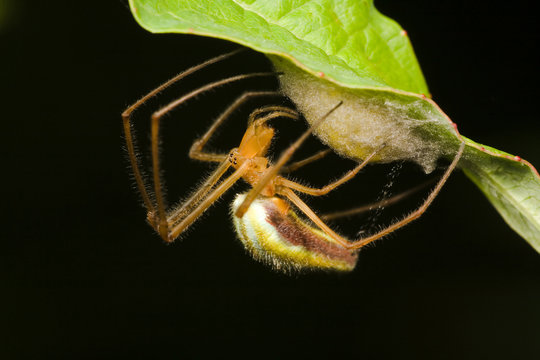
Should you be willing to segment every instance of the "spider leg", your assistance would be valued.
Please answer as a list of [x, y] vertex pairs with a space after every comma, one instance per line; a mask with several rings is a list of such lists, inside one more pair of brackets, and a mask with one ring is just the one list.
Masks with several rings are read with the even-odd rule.
[[257, 119], [256, 121], [260, 124], [262, 124], [266, 122], [275, 118], [283, 117], [295, 120], [298, 119], [298, 113], [294, 112], [277, 110], [272, 112], [268, 114]]
[[297, 161], [281, 168], [281, 173], [286, 173], [293, 172], [302, 167], [308, 164], [323, 158], [330, 153], [331, 153], [331, 149], [327, 149], [318, 152], [313, 155], [302, 160]]
[[[296, 110], [283, 106], [270, 105], [268, 106], [264, 106], [254, 110], [249, 116], [248, 121], [248, 125], [252, 124], [255, 121], [259, 121], [261, 125], [270, 119], [264, 118], [257, 118], [260, 114], [264, 113], [273, 112], [287, 113], [295, 119], [298, 119], [298, 113]], [[278, 93], [276, 94], [283, 95]]]
[[258, 72], [260, 73], [243, 74], [230, 77], [217, 81], [208, 84], [190, 92], [165, 106], [152, 114], [151, 119], [151, 153], [154, 189], [154, 193], [156, 198], [157, 215], [153, 208], [150, 212], [157, 216], [158, 220], [153, 222], [158, 226], [160, 234], [163, 238], [167, 238], [167, 218], [165, 209], [165, 205], [160, 175], [159, 148], [159, 127], [161, 118], [168, 113], [190, 99], [205, 92], [217, 87], [234, 82], [250, 78], [266, 76], [275, 76], [275, 72]]
[[463, 141], [460, 147], [452, 162], [430, 194], [419, 208], [411, 213], [401, 220], [392, 224], [375, 234], [359, 240], [352, 242], [340, 236], [327, 226], [294, 192], [292, 189], [285, 187], [278, 189], [279, 194], [283, 195], [288, 199], [322, 230], [343, 246], [351, 250], [360, 248], [376, 240], [381, 238], [398, 229], [408, 224], [421, 216], [427, 209], [441, 190], [444, 184], [457, 165], [462, 155], [465, 145]]
[[154, 205], [150, 198], [145, 180], [142, 174], [136, 152], [135, 140], [132, 133], [131, 114], [147, 101], [155, 96], [165, 89], [189, 75], [202, 69], [210, 65], [226, 59], [244, 50], [240, 49], [211, 59], [198, 65], [192, 67], [179, 74], [150, 92], [130, 106], [122, 113], [123, 125], [126, 143], [128, 154], [136, 183], [146, 208], [150, 212], [154, 212]]
[[464, 151], [465, 143], [462, 142], [459, 149], [452, 162], [428, 197], [420, 207], [402, 219], [390, 225], [377, 233], [367, 237], [359, 239], [349, 245], [351, 249], [357, 249], [385, 236], [394, 231], [408, 224], [421, 216], [427, 209], [436, 197], [451, 174], [456, 167]]
[[289, 188], [283, 187], [278, 190], [278, 193], [284, 196], [288, 199], [324, 232], [333, 238], [341, 245], [346, 248], [350, 248], [351, 244], [349, 241], [336, 233], [322, 221], [308, 205], [303, 201]]
[[[231, 163], [226, 158], [205, 181], [198, 189], [197, 191], [190, 196], [190, 198], [185, 201], [170, 212], [167, 217], [167, 222], [170, 228], [170, 224], [174, 224], [183, 219], [194, 207], [198, 205], [230, 167]], [[151, 214], [148, 220], [153, 221]], [[153, 225], [157, 229], [157, 226]]]
[[282, 186], [304, 193], [314, 196], [321, 196], [326, 194], [340, 186], [346, 182], [352, 179], [362, 168], [366, 166], [373, 156], [375, 156], [384, 146], [371, 153], [363, 162], [359, 164], [353, 169], [349, 171], [345, 174], [339, 179], [321, 188], [313, 188], [302, 185], [282, 177], [279, 177], [277, 183]]
[[235, 183], [244, 175], [249, 168], [250, 164], [247, 162], [240, 166], [237, 170], [222, 182], [217, 188], [201, 201], [199, 205], [177, 224], [173, 226], [168, 235], [168, 241], [171, 242], [177, 237], [205, 211]]
[[[216, 162], [222, 162], [228, 154], [219, 154], [204, 152], [203, 149], [213, 134], [214, 134], [218, 127], [222, 125], [232, 114], [236, 110], [244, 103], [250, 100], [251, 98], [267, 96], [283, 96], [282, 94], [276, 91], [255, 91], [251, 92], [247, 92], [243, 94], [238, 98], [222, 113], [218, 117], [202, 137], [196, 139], [190, 149], [189, 154], [191, 158], [203, 161]], [[280, 111], [284, 109], [291, 111], [291, 109], [284, 107], [279, 107], [276, 106], [272, 107], [265, 107], [260, 109], [270, 108], [270, 110], [264, 110], [266, 111], [277, 110], [278, 107]], [[256, 112], [258, 110], [255, 110], [250, 117]]]
[[251, 204], [264, 188], [278, 173], [283, 166], [288, 162], [295, 152], [301, 145], [311, 134], [316, 127], [321, 123], [333, 112], [340, 106], [343, 104], [340, 102], [329, 111], [319, 120], [312, 126], [307, 129], [300, 137], [283, 152], [276, 163], [268, 168], [262, 177], [252, 189], [247, 194], [243, 202], [238, 208], [235, 214], [238, 217], [242, 217], [248, 209]]
[[357, 207], [341, 211], [337, 211], [330, 213], [321, 215], [320, 218], [325, 221], [330, 220], [338, 219], [339, 218], [348, 217], [366, 212], [371, 210], [375, 208], [389, 206], [394, 204], [398, 202], [430, 184], [435, 180], [431, 179], [419, 185], [390, 197], [385, 199]]

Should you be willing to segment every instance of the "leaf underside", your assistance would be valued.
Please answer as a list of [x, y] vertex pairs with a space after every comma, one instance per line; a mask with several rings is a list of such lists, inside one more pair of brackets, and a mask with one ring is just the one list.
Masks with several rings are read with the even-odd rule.
[[[408, 113], [418, 114], [418, 119], [426, 122], [422, 129], [424, 135], [429, 133], [429, 141], [439, 144], [443, 155], [453, 154], [462, 140], [467, 144], [460, 166], [468, 177], [480, 188], [510, 226], [540, 252], [540, 177], [532, 165], [520, 158], [480, 144], [459, 135], [450, 119], [429, 97], [429, 92], [406, 32], [395, 22], [377, 11], [371, 0], [222, 0], [218, 2], [210, 0], [130, 0], [130, 6], [135, 19], [143, 28], [155, 33], [181, 33], [201, 35], [229, 40], [291, 63], [303, 71], [349, 92], [358, 92], [382, 99], [391, 98], [396, 104], [409, 107]], [[347, 154], [351, 157], [357, 157], [355, 153]], [[328, 145], [334, 147], [331, 138]]]

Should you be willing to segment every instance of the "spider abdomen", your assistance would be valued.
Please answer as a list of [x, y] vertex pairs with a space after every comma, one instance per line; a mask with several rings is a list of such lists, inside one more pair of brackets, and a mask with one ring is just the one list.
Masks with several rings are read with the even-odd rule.
[[285, 210], [278, 204], [284, 200], [277, 198], [259, 196], [251, 205], [242, 218], [235, 216], [235, 211], [242, 203], [247, 194], [239, 194], [232, 203], [232, 217], [238, 236], [250, 254], [257, 260], [267, 264], [278, 270], [285, 271], [308, 269], [313, 269], [343, 271], [352, 271], [357, 263], [357, 254], [345, 248], [324, 232], [308, 224], [298, 217], [295, 212], [290, 209]]

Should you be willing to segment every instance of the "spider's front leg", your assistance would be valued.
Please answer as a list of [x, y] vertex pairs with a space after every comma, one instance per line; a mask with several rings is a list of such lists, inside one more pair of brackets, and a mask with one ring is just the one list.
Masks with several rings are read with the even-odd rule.
[[149, 215], [155, 213], [155, 206], [148, 189], [148, 187], [139, 163], [137, 154], [135, 137], [132, 130], [132, 114], [145, 103], [173, 84], [178, 82], [188, 76], [213, 64], [224, 60], [242, 51], [241, 49], [222, 55], [218, 56], [198, 65], [192, 67], [184, 71], [153, 90], [147, 94], [130, 106], [122, 113], [123, 125], [127, 150], [136, 183], [144, 203]]
[[[275, 91], [254, 91], [250, 92], [247, 92], [243, 94], [238, 98], [223, 112], [219, 116], [209, 128], [203, 136], [195, 140], [190, 149], [189, 154], [190, 158], [196, 159], [201, 161], [216, 162], [222, 162], [227, 154], [218, 154], [206, 152], [204, 150], [204, 146], [206, 145], [217, 129], [220, 126], [243, 104], [251, 99], [259, 97], [284, 96], [280, 93]], [[254, 111], [250, 117], [253, 116]], [[286, 108], [284, 109], [291, 110]]]
[[174, 225], [184, 219], [193, 209], [196, 206], [203, 200], [230, 167], [230, 162], [226, 160], [222, 162], [189, 199], [182, 204], [178, 206], [167, 214], [165, 226], [161, 223], [155, 222], [158, 218], [157, 214], [148, 211], [147, 220], [149, 223], [160, 235], [164, 241], [169, 242], [175, 241], [169, 234], [171, 233], [170, 229], [174, 227]]

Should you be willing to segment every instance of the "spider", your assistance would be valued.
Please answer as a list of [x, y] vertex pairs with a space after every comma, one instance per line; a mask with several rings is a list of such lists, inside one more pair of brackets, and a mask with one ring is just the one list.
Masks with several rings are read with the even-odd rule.
[[[197, 160], [219, 163], [214, 171], [187, 200], [172, 209], [166, 209], [160, 175], [159, 140], [159, 127], [162, 117], [186, 101], [202, 93], [223, 85], [249, 78], [275, 76], [276, 72], [265, 72], [237, 75], [210, 83], [192, 91], [154, 112], [151, 118], [151, 154], [153, 181], [153, 191], [149, 191], [136, 155], [131, 125], [131, 114], [144, 103], [172, 84], [199, 70], [237, 54], [240, 49], [208, 60], [179, 74], [146, 95], [125, 110], [122, 115], [127, 149], [136, 182], [147, 210], [147, 220], [165, 242], [171, 243], [178, 237], [237, 181], [242, 179], [252, 187], [248, 192], [237, 195], [231, 206], [231, 215], [238, 237], [254, 258], [270, 265], [279, 270], [319, 269], [349, 271], [355, 267], [358, 249], [402, 227], [421, 216], [433, 201], [456, 166], [463, 152], [463, 142], [450, 165], [420, 207], [406, 216], [374, 234], [354, 241], [349, 240], [334, 232], [296, 193], [301, 193], [313, 196], [325, 195], [354, 177], [382, 147], [374, 151], [355, 167], [338, 179], [321, 188], [314, 188], [302, 185], [281, 175], [286, 170], [291, 172], [328, 154], [330, 150], [323, 150], [303, 160], [288, 164], [294, 153], [311, 134], [341, 103], [337, 104], [307, 130], [280, 155], [275, 163], [271, 163], [267, 156], [274, 134], [274, 129], [268, 125], [269, 121], [279, 118], [296, 120], [300, 116], [295, 110], [282, 106], [266, 106], [255, 110], [249, 115], [248, 126], [239, 146], [224, 154], [206, 152], [204, 147], [215, 132], [241, 104], [252, 98], [283, 95], [275, 91], [258, 91], [246, 92], [231, 104], [214, 122], [202, 137], [195, 140], [189, 151], [189, 157]], [[225, 176], [229, 168], [233, 170], [232, 174]]]

